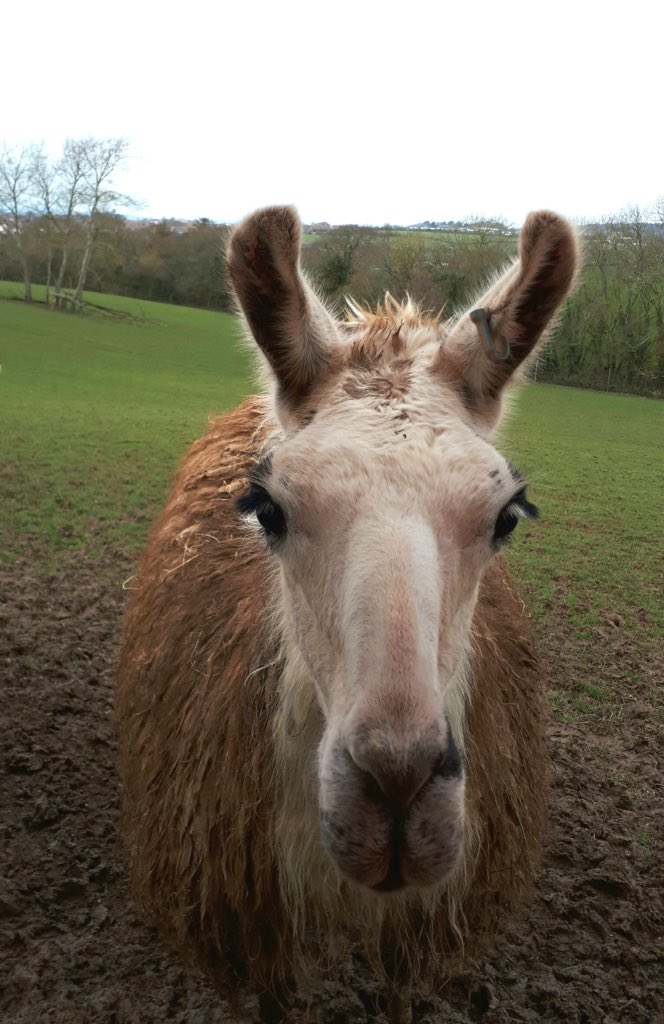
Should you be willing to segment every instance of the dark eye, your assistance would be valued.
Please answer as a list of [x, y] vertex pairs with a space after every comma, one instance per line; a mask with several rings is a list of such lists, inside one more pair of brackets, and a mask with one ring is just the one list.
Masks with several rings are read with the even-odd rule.
[[494, 529], [493, 540], [494, 545], [498, 547], [507, 540], [521, 518], [538, 518], [538, 508], [527, 500], [524, 486], [514, 496], [508, 504], [499, 513]]
[[237, 500], [237, 507], [241, 514], [246, 515], [255, 514], [258, 521], [268, 538], [275, 539], [281, 537], [286, 531], [286, 521], [285, 516], [280, 506], [275, 503], [265, 488], [260, 485], [252, 483], [248, 491]]

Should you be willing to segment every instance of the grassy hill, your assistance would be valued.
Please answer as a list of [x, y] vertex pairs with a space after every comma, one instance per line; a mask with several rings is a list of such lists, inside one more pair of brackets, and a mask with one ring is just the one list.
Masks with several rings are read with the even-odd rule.
[[[208, 416], [236, 404], [251, 388], [251, 356], [241, 343], [237, 322], [229, 315], [108, 296], [87, 296], [106, 310], [82, 316], [50, 312], [42, 305], [27, 306], [10, 298], [20, 296], [20, 285], [0, 284], [0, 486], [3, 513], [0, 523], [0, 549], [5, 560], [28, 555], [48, 568], [64, 549], [84, 548], [88, 555], [109, 545], [123, 552], [129, 565], [162, 501], [173, 469], [189, 443], [204, 431]], [[664, 490], [664, 403], [537, 384], [525, 387], [503, 433], [502, 448], [531, 479], [530, 494], [542, 511], [541, 522], [521, 528], [509, 558], [527, 589], [539, 623], [555, 625], [564, 606], [568, 627], [580, 637], [609, 613], [623, 617], [647, 646], [664, 626], [661, 597]]]
[[237, 321], [230, 315], [89, 293], [85, 298], [106, 307], [109, 312], [82, 316], [50, 312], [42, 305], [29, 306], [8, 299], [21, 293], [20, 285], [0, 284], [0, 487], [3, 509], [0, 544], [5, 559], [34, 549], [47, 559], [60, 548], [111, 543], [137, 547], [159, 504], [176, 463], [188, 443], [204, 430], [208, 416], [239, 402], [248, 389], [251, 356], [242, 343]]

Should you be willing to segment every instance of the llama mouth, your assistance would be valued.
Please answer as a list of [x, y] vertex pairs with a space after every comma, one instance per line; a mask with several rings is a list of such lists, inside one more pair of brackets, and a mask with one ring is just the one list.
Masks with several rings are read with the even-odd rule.
[[389, 894], [398, 892], [408, 887], [408, 884], [403, 877], [398, 847], [395, 844], [390, 861], [388, 871], [383, 880], [370, 886], [371, 891], [381, 894]]
[[[420, 791], [413, 802], [405, 809], [386, 800], [384, 794], [366, 790], [366, 778], [358, 773], [339, 774], [334, 777], [335, 787], [328, 791], [336, 800], [321, 808], [320, 824], [322, 844], [336, 867], [344, 877], [366, 891], [378, 896], [425, 888], [442, 883], [454, 869], [462, 853], [464, 830], [464, 775], [462, 769], [450, 777], [434, 776]], [[346, 783], [342, 791], [340, 782]]]
[[[366, 809], [375, 812], [371, 828], [363, 829], [344, 826], [328, 815], [323, 816], [321, 835], [325, 848], [339, 871], [345, 878], [366, 891], [381, 896], [388, 896], [414, 889], [428, 888], [441, 882], [454, 868], [462, 850], [462, 836], [458, 830], [445, 828], [443, 834], [435, 828], [423, 827], [423, 822], [417, 830], [419, 842], [407, 836], [408, 822], [375, 814], [378, 809], [374, 806]], [[424, 835], [424, 849], [420, 844]], [[382, 831], [381, 840], [377, 835]]]
[[333, 752], [338, 755], [327, 760], [323, 781], [320, 814], [321, 837], [325, 850], [343, 877], [368, 892], [386, 895], [440, 884], [454, 869], [462, 852], [464, 827], [464, 771], [460, 756], [448, 730], [448, 749], [450, 756], [445, 759], [444, 770], [437, 768], [406, 803], [394, 786], [388, 794], [368, 772], [360, 770], [345, 747]]

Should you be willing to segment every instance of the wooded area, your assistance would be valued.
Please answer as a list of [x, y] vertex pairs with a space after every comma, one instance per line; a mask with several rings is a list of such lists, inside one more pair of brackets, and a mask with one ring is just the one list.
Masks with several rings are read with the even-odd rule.
[[[232, 305], [224, 274], [224, 252], [227, 227], [203, 218], [192, 222], [131, 220], [117, 212], [137, 205], [113, 187], [113, 176], [128, 155], [126, 139], [66, 140], [60, 159], [51, 162], [37, 146], [0, 153], [0, 279], [23, 281], [25, 301], [32, 301], [32, 283], [46, 285], [46, 302], [53, 310], [83, 310], [83, 289], [227, 311]], [[664, 201], [661, 197], [650, 211], [633, 207], [610, 219], [584, 227], [585, 269], [579, 287], [565, 308], [558, 327], [556, 345], [549, 348], [536, 371], [538, 379], [599, 389], [662, 396], [664, 392]], [[454, 312], [472, 301], [487, 279], [516, 254], [517, 232], [505, 223], [478, 218], [452, 231], [343, 226], [311, 235], [304, 251], [304, 265], [324, 296], [342, 306], [345, 295], [372, 306], [388, 291], [399, 299], [409, 292], [432, 311]]]
[[[634, 207], [601, 223], [583, 226], [584, 269], [576, 291], [566, 304], [557, 328], [555, 345], [547, 347], [536, 370], [537, 379], [597, 389], [657, 396], [664, 396], [664, 198], [649, 212]], [[408, 292], [434, 312], [443, 308], [449, 315], [475, 301], [488, 279], [516, 255], [517, 233], [505, 225], [479, 220], [457, 232], [416, 232], [339, 227], [318, 238], [305, 251], [305, 263], [325, 296], [341, 300], [345, 294], [372, 306], [388, 291], [399, 298]]]

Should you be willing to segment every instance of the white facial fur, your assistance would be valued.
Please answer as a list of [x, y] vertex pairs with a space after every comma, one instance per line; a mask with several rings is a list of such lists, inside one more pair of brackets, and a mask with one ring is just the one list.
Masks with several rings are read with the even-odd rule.
[[[424, 343], [420, 331], [411, 350], [404, 330], [404, 350], [390, 358], [389, 347], [372, 375], [348, 366], [310, 398], [315, 412], [304, 426], [295, 429], [291, 422], [274, 448], [265, 487], [286, 516], [287, 532], [273, 544], [281, 565], [285, 617], [301, 658], [306, 662], [326, 723], [319, 750], [321, 810], [352, 836], [352, 857], [332, 844], [343, 871], [369, 887], [380, 885], [389, 870], [391, 814], [363, 796], [362, 754], [355, 749], [368, 734], [382, 753], [375, 756], [368, 774], [376, 774], [376, 756], [404, 764], [426, 736], [419, 809], [436, 835], [436, 843], [412, 840], [401, 868], [401, 884], [430, 884], [452, 869], [462, 848], [463, 777], [427, 782], [436, 761], [447, 749], [447, 723], [458, 747], [463, 749], [464, 687], [472, 644], [471, 624], [480, 576], [495, 551], [492, 540], [497, 515], [519, 488], [506, 461], [484, 437], [456, 393], [435, 372], [440, 338], [432, 327], [433, 337]], [[362, 839], [369, 819], [373, 836], [383, 831], [384, 843], [365, 851]]]

